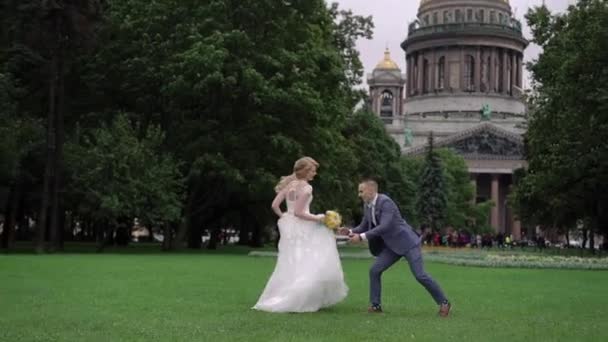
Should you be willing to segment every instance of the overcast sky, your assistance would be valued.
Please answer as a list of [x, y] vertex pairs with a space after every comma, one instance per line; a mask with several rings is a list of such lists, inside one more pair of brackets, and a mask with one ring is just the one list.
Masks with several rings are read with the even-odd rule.
[[[376, 65], [383, 57], [383, 53], [386, 46], [390, 49], [392, 59], [398, 64], [404, 73], [405, 67], [405, 52], [400, 48], [400, 44], [406, 37], [408, 24], [414, 20], [419, 6], [420, 0], [327, 0], [327, 2], [338, 2], [341, 9], [352, 9], [355, 14], [366, 16], [371, 15], [375, 26], [373, 40], [361, 40], [357, 43], [366, 74], [371, 72]], [[531, 36], [529, 29], [523, 17], [529, 7], [540, 5], [543, 0], [510, 0], [511, 5], [515, 18], [521, 20], [524, 30], [524, 35], [528, 40]], [[551, 12], [563, 12], [569, 4], [573, 4], [576, 0], [544, 0]], [[534, 60], [541, 49], [537, 46], [530, 44], [525, 52], [524, 61]], [[525, 80], [524, 87], [527, 88], [529, 80]]]

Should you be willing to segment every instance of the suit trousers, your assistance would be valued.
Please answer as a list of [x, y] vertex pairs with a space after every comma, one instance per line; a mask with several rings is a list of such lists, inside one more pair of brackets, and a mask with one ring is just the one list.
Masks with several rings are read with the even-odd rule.
[[403, 256], [408, 263], [411, 271], [417, 280], [429, 293], [438, 305], [447, 300], [439, 285], [424, 271], [422, 255], [420, 246], [411, 249], [404, 255], [397, 254], [390, 249], [385, 247], [376, 258], [370, 269], [369, 275], [370, 279], [370, 303], [380, 305], [381, 303], [381, 276], [383, 272], [395, 263]]

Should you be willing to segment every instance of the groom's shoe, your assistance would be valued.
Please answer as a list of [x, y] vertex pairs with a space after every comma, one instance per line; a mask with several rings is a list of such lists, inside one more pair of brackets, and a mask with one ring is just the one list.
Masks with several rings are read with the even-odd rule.
[[381, 313], [383, 312], [381, 306], [377, 304], [372, 304], [368, 309], [368, 313]]
[[451, 309], [451, 304], [448, 302], [444, 303], [443, 302], [440, 306], [438, 314], [442, 317], [448, 317]]

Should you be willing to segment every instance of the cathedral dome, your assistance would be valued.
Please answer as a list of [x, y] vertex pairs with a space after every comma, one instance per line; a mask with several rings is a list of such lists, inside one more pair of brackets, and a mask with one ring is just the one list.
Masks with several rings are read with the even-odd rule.
[[[421, 0], [420, 3], [420, 5], [424, 5], [428, 3], [435, 2], [448, 2], [444, 0]], [[509, 0], [487, 0], [490, 1], [501, 2], [509, 4]]]
[[[511, 15], [511, 8], [509, 0], [436, 0], [421, 0], [419, 3], [419, 10], [418, 15], [422, 25], [423, 16], [430, 11], [441, 11], [452, 8], [453, 9], [459, 8], [474, 9], [480, 9], [484, 8], [487, 10], [494, 9], [492, 10], [503, 11]], [[458, 18], [452, 18], [456, 20]]]
[[387, 47], [384, 53], [384, 59], [378, 63], [375, 69], [385, 69], [396, 70], [400, 70], [400, 69], [396, 63], [392, 60], [390, 56], [390, 52]]

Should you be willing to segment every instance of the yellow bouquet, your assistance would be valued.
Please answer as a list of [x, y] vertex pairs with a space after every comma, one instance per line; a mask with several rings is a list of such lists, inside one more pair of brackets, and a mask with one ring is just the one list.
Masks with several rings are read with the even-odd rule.
[[329, 229], [334, 230], [338, 229], [341, 225], [342, 224], [342, 220], [341, 216], [338, 212], [330, 210], [328, 210], [327, 212], [326, 210], [324, 221], [323, 220], [324, 225], [328, 227]]

